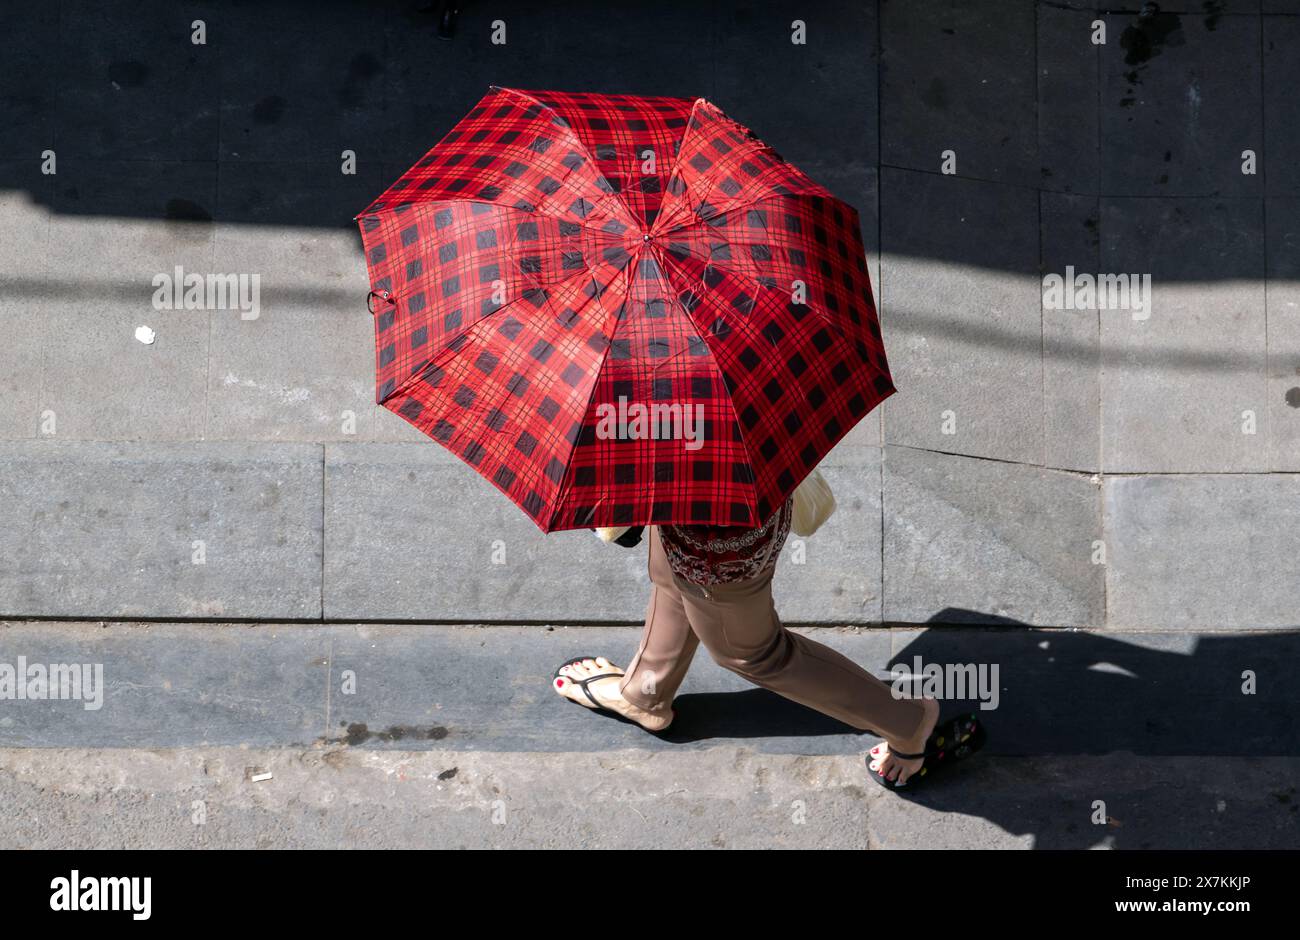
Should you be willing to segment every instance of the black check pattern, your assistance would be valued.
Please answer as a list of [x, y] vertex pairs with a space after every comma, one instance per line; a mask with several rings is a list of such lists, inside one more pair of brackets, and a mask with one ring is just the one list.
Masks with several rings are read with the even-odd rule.
[[[544, 531], [602, 525], [669, 523], [754, 526], [767, 519], [836, 442], [892, 391], [856, 214], [707, 101], [494, 89], [441, 141], [358, 217], [370, 272], [376, 335], [377, 399], [465, 460], [525, 510]], [[621, 408], [666, 416], [658, 426], [608, 420]]]

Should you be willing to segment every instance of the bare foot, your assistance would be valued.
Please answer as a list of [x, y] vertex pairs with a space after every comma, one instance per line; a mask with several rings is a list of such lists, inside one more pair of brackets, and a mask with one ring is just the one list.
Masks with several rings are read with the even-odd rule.
[[[569, 664], [561, 668], [553, 684], [558, 694], [591, 709], [603, 708], [623, 716], [649, 731], [658, 732], [665, 730], [671, 723], [674, 716], [670, 709], [666, 715], [648, 711], [624, 699], [619, 690], [624, 672], [604, 657], [596, 657]], [[586, 693], [580, 682], [596, 676], [600, 677], [586, 683]], [[596, 699], [597, 705], [588, 697], [587, 692]]]
[[925, 758], [903, 759], [891, 754], [891, 749], [904, 753], [923, 754], [930, 736], [936, 728], [940, 713], [939, 703], [936, 699], [924, 698], [920, 700], [924, 710], [924, 716], [914, 736], [906, 739], [886, 740], [869, 751], [872, 757], [869, 768], [898, 785], [903, 785], [915, 773], [920, 770]]

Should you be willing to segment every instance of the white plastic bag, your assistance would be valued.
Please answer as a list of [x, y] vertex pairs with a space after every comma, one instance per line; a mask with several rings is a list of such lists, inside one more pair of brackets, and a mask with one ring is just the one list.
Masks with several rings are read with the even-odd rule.
[[829, 485], [819, 471], [814, 469], [797, 488], [794, 494], [791, 528], [798, 536], [805, 537], [813, 535], [833, 513], [836, 507], [835, 499]]

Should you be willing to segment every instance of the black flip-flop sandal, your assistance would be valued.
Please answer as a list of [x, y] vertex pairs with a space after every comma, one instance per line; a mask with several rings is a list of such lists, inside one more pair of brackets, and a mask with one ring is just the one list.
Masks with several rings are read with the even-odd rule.
[[558, 667], [553, 675], [552, 682], [561, 678], [578, 686], [589, 701], [594, 709], [611, 714], [617, 714], [607, 708], [590, 692], [588, 685], [592, 682], [605, 678], [616, 677], [621, 678], [626, 674], [622, 671], [612, 672], [605, 672], [582, 679], [578, 679], [560, 674], [563, 669], [578, 663], [590, 660], [594, 662], [599, 657], [593, 656], [579, 656], [567, 660]]
[[[551, 688], [555, 690], [555, 680], [560, 679], [577, 685], [591, 705], [591, 710], [597, 711], [638, 728], [650, 735], [665, 735], [672, 731], [672, 723], [677, 715], [676, 711], [671, 712], [672, 717], [663, 728], [650, 728], [602, 705], [601, 700], [593, 695], [587, 686], [599, 679], [608, 679], [625, 676], [627, 673], [614, 666], [615, 672], [602, 672], [594, 676], [589, 676], [584, 679], [576, 679], [572, 676], [563, 676], [559, 674], [564, 667], [590, 659], [594, 661], [597, 657], [574, 657], [559, 664], [551, 678]], [[585, 707], [582, 703], [556, 690], [555, 694], [579, 707]]]
[[928, 740], [925, 751], [919, 755], [891, 750], [891, 755], [904, 760], [925, 759], [922, 767], [911, 775], [907, 781], [901, 785], [887, 779], [877, 771], [869, 769], [873, 757], [868, 753], [866, 760], [869, 776], [879, 784], [890, 790], [914, 788], [914, 784], [919, 784], [932, 779], [936, 773], [971, 756], [982, 748], [987, 740], [987, 732], [975, 713], [967, 713], [939, 724]]
[[[628, 674], [620, 670], [616, 672], [603, 672], [596, 676], [589, 676], [584, 679], [573, 679], [573, 676], [563, 676], [559, 674], [564, 667], [590, 659], [594, 661], [598, 657], [573, 657], [560, 664], [551, 678], [551, 688], [555, 689], [555, 680], [560, 679], [577, 685], [591, 705], [591, 709], [626, 723], [635, 725], [648, 735], [666, 735], [672, 728], [672, 723], [677, 717], [677, 711], [671, 712], [672, 717], [663, 728], [648, 728], [639, 722], [635, 722], [627, 716], [601, 705], [601, 700], [594, 696], [586, 686], [598, 679], [608, 679], [612, 676], [620, 678]], [[584, 707], [582, 703], [559, 692], [555, 692], [561, 697], [567, 699], [579, 707]]]

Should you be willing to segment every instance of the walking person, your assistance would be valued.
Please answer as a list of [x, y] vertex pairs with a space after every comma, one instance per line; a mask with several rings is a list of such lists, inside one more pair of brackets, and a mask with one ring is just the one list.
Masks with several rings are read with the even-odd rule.
[[[889, 686], [837, 651], [786, 629], [777, 617], [771, 588], [777, 559], [790, 530], [796, 495], [787, 500], [762, 527], [752, 528], [668, 525], [648, 528], [651, 593], [640, 643], [626, 671], [603, 656], [580, 656], [561, 665], [552, 680], [560, 695], [589, 708], [615, 713], [654, 733], [667, 731], [675, 716], [671, 704], [701, 643], [718, 664], [763, 688], [885, 739], [869, 752], [869, 770], [888, 787], [904, 786], [916, 776], [971, 754], [983, 743], [983, 729], [970, 714], [940, 725], [940, 707], [934, 698], [895, 698]], [[620, 536], [625, 545], [636, 541], [636, 529]]]
[[555, 672], [555, 690], [575, 701], [624, 716], [657, 733], [672, 722], [672, 699], [700, 643], [723, 665], [762, 686], [885, 738], [873, 755], [874, 778], [891, 787], [928, 776], [978, 747], [983, 736], [972, 716], [941, 723], [935, 701], [894, 699], [886, 686], [840, 654], [782, 628], [771, 601], [772, 570], [813, 469], [850, 430], [895, 391], [878, 320], [859, 214], [707, 99], [492, 88], [452, 130], [357, 216], [370, 284], [365, 303], [374, 320], [375, 400], [460, 458], [522, 509], [542, 531], [650, 524], [652, 596], [640, 646], [627, 673], [598, 656], [578, 657]]

